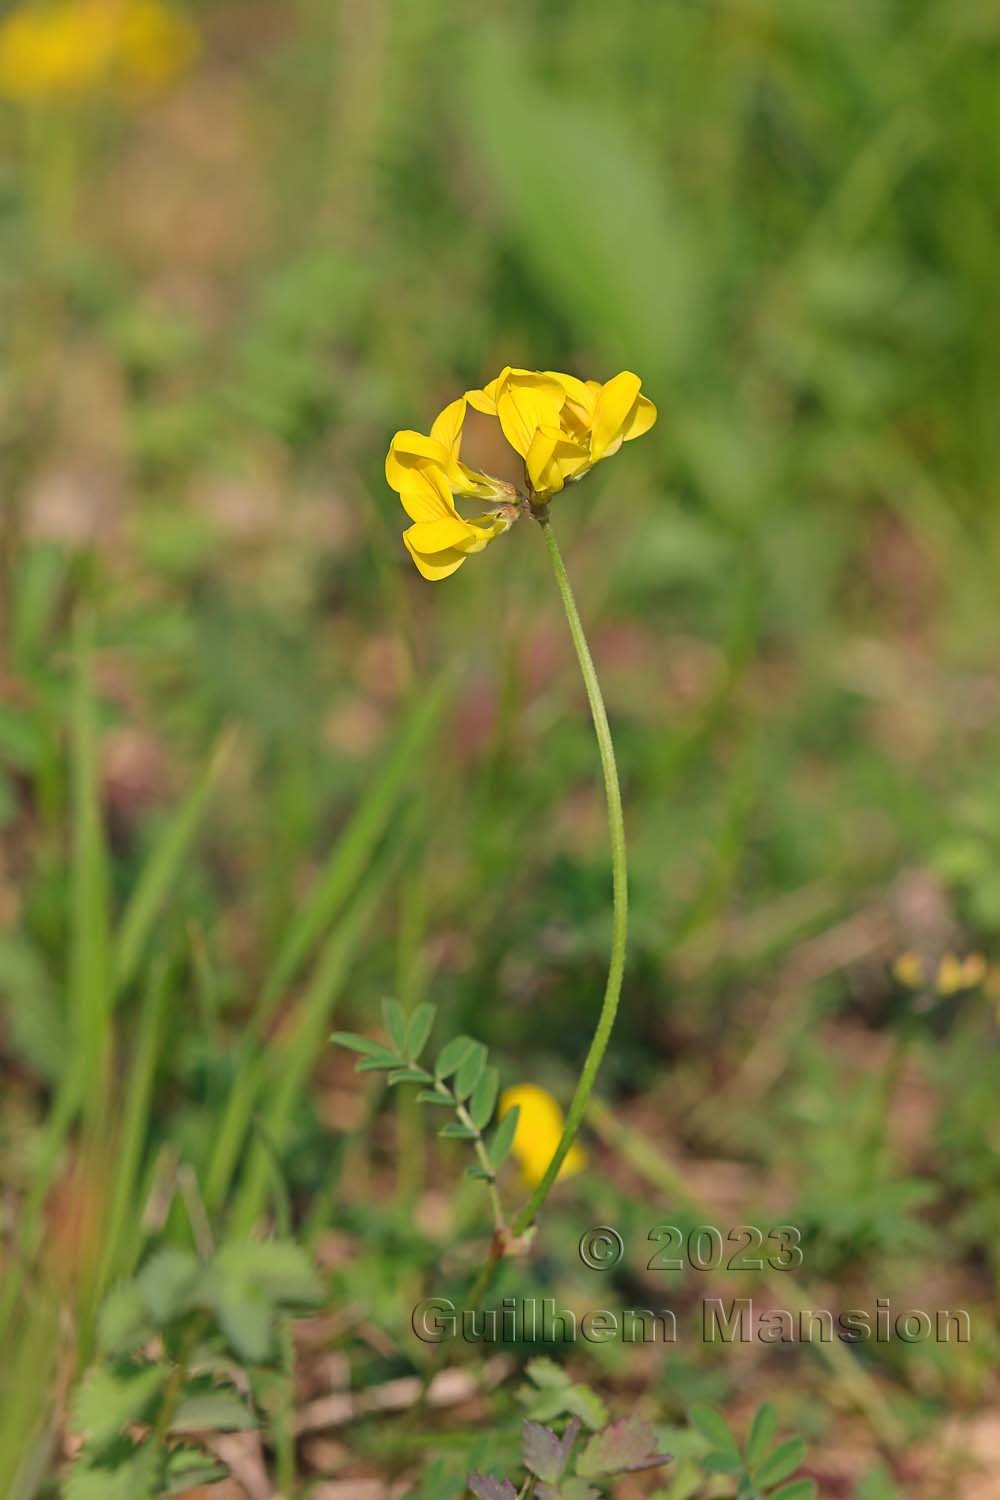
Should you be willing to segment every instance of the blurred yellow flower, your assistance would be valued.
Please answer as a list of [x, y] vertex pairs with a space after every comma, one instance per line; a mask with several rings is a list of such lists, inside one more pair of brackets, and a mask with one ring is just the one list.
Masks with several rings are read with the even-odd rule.
[[[428, 436], [407, 429], [394, 434], [385, 465], [387, 482], [397, 493], [413, 524], [403, 534], [403, 540], [421, 575], [431, 580], [441, 579], [456, 571], [470, 554], [480, 551], [496, 536], [508, 529], [516, 515], [515, 496], [509, 485], [466, 467], [459, 455], [467, 404], [461, 397], [439, 413]], [[455, 504], [455, 496], [496, 504], [487, 514], [468, 519], [460, 515]]]
[[950, 997], [963, 991], [978, 988], [987, 977], [987, 963], [982, 954], [973, 953], [961, 958], [952, 953], [947, 953], [940, 960], [936, 980], [936, 987], [938, 994], [944, 997]]
[[962, 958], [948, 951], [937, 961], [927, 961], [917, 950], [905, 950], [896, 957], [892, 965], [893, 976], [903, 987], [914, 990], [933, 988], [939, 996], [946, 998], [981, 987], [988, 979], [989, 965], [981, 953], [971, 953]]
[[[501, 1094], [498, 1110], [501, 1117], [516, 1106], [520, 1110], [512, 1149], [526, 1183], [533, 1187], [542, 1179], [562, 1136], [564, 1117], [558, 1104], [548, 1092], [537, 1085], [525, 1083], [507, 1089]], [[557, 1180], [562, 1180], [581, 1171], [586, 1164], [586, 1154], [581, 1146], [573, 1144], [560, 1167]]]
[[198, 50], [197, 32], [188, 18], [156, 0], [40, 0], [12, 11], [0, 24], [0, 92], [19, 100], [78, 97], [107, 86], [122, 86], [144, 92], [160, 88], [192, 64]]
[[658, 414], [652, 402], [640, 394], [641, 381], [634, 373], [624, 370], [607, 382], [583, 381], [565, 373], [528, 371], [508, 367], [483, 389], [467, 392], [468, 401], [479, 411], [497, 416], [506, 439], [524, 461], [534, 498], [543, 500], [560, 491], [566, 483], [578, 480], [596, 463], [618, 451], [622, 443], [642, 435], [652, 427]]
[[198, 55], [199, 43], [198, 34], [188, 17], [155, 0], [130, 0], [122, 6], [119, 48], [121, 73], [142, 87], [153, 89], [165, 86], [192, 65]]
[[899, 984], [906, 988], [913, 989], [920, 989], [924, 982], [924, 959], [916, 950], [905, 950], [894, 958], [892, 966], [893, 976]]

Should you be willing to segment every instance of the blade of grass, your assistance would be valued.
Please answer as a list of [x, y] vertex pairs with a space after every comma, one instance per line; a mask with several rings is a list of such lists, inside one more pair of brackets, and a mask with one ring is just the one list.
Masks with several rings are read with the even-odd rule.
[[63, 1146], [78, 1110], [81, 1096], [79, 1069], [71, 1066], [64, 1075], [44, 1125], [36, 1169], [21, 1212], [17, 1240], [17, 1258], [5, 1275], [0, 1296], [0, 1338], [6, 1337], [24, 1286], [26, 1269], [33, 1261], [39, 1243], [42, 1224], [41, 1213]]
[[52, 544], [36, 544], [19, 551], [10, 595], [9, 634], [11, 659], [19, 671], [26, 672], [33, 663], [42, 659], [45, 651], [45, 637], [55, 615], [68, 570], [70, 552]]
[[[88, 616], [79, 615], [76, 632], [76, 672], [72, 710], [74, 817], [74, 846], [71, 887], [70, 1025], [75, 1047], [46, 1118], [36, 1171], [21, 1216], [19, 1239], [21, 1264], [30, 1264], [38, 1240], [41, 1213], [63, 1146], [82, 1106], [92, 1126], [100, 1123], [108, 1093], [106, 1081], [110, 1058], [110, 1012], [115, 998], [137, 973], [152, 929], [194, 840], [208, 802], [235, 741], [234, 732], [225, 733], [211, 756], [207, 771], [171, 820], [153, 851], [126, 909], [112, 947], [106, 850], [100, 813], [96, 707], [92, 681], [93, 626]], [[0, 1335], [5, 1330], [21, 1288], [21, 1271], [14, 1272], [6, 1284], [0, 1302]]]
[[[314, 975], [300, 1003], [296, 1022], [288, 1035], [261, 1057], [254, 1078], [254, 1094], [259, 1097], [265, 1093], [267, 1101], [261, 1113], [262, 1126], [275, 1150], [279, 1152], [291, 1114], [326, 1043], [332, 1014], [392, 865], [386, 864], [367, 881], [362, 893], [322, 949]], [[267, 1192], [268, 1164], [266, 1148], [257, 1140], [233, 1208], [229, 1228], [237, 1236], [248, 1233], [262, 1211]]]
[[408, 781], [442, 713], [451, 690], [451, 673], [441, 674], [407, 717], [394, 749], [340, 839], [335, 844], [303, 910], [293, 922], [267, 976], [256, 1009], [239, 1048], [232, 1087], [217, 1130], [205, 1180], [205, 1196], [210, 1212], [219, 1208], [227, 1193], [252, 1114], [257, 1086], [258, 1055], [268, 1019], [326, 929], [356, 887], [392, 817]]
[[[633, 362], [650, 382], [689, 359], [702, 326], [704, 294], [684, 207], [641, 139], [635, 137], [622, 119], [602, 109], [597, 100], [542, 90], [518, 61], [522, 35], [507, 23], [491, 22], [477, 29], [464, 60], [462, 97], [468, 136], [499, 196], [520, 254], [553, 301], [609, 357]], [[585, 185], [594, 175], [615, 183], [616, 202], [630, 233], [623, 237]], [[539, 154], [536, 142], [545, 139], [546, 150]], [[566, 244], [577, 247], [573, 256], [566, 256]]]
[[46, 1434], [46, 1424], [51, 1425], [52, 1388], [59, 1343], [59, 1323], [58, 1310], [49, 1288], [42, 1288], [28, 1305], [30, 1309], [5, 1361], [9, 1372], [0, 1389], [0, 1495], [25, 1500], [38, 1492], [39, 1471], [47, 1467], [45, 1457], [55, 1445], [54, 1433]]
[[[422, 858], [402, 881], [396, 968], [396, 995], [408, 1018], [425, 997], [427, 986], [427, 964], [422, 950], [426, 934], [428, 875], [425, 853], [421, 848]], [[426, 1170], [426, 1139], [424, 1131], [424, 1113], [412, 1088], [397, 1089], [398, 1142], [399, 1164], [397, 1187], [398, 1200], [404, 1209], [416, 1202], [422, 1187]]]
[[294, 1421], [296, 1409], [296, 1349], [290, 1319], [283, 1318], [280, 1325], [279, 1338], [281, 1377], [277, 1407], [273, 1420], [273, 1443], [275, 1452], [278, 1493], [289, 1500], [293, 1500], [298, 1491], [296, 1468], [296, 1454]]
[[97, 1131], [107, 1108], [110, 1056], [111, 964], [110, 909], [107, 854], [100, 808], [97, 708], [93, 684], [93, 619], [88, 610], [80, 610], [75, 623], [75, 671], [72, 714], [73, 851], [71, 869], [71, 920], [69, 994], [71, 1031], [75, 1042], [74, 1064], [79, 1071], [81, 1103], [89, 1129]]
[[221, 1046], [219, 1027], [219, 1017], [221, 1000], [219, 978], [214, 965], [204, 931], [198, 923], [189, 923], [187, 932], [193, 975], [195, 1000], [197, 1005], [199, 1022], [205, 1037], [211, 1039], [216, 1046]]
[[141, 1243], [141, 1231], [137, 1220], [142, 1207], [136, 1189], [143, 1149], [149, 1129], [154, 1078], [163, 1036], [163, 1025], [172, 992], [171, 974], [167, 962], [161, 961], [156, 965], [145, 988], [134, 1054], [129, 1069], [127, 1093], [115, 1155], [114, 1187], [109, 1208], [97, 1290], [99, 1296], [114, 1277], [129, 1275], [135, 1265]]
[[293, 1217], [290, 1193], [283, 1173], [279, 1154], [274, 1141], [262, 1119], [258, 1117], [253, 1122], [255, 1135], [266, 1159], [268, 1177], [273, 1205], [275, 1228], [280, 1239], [290, 1239], [293, 1234]]
[[190, 793], [169, 819], [147, 859], [143, 871], [121, 916], [114, 946], [115, 998], [119, 998], [137, 973], [152, 931], [199, 831], [206, 809], [236, 742], [237, 731], [230, 729], [220, 737], [211, 755], [206, 769]]
[[413, 771], [413, 767], [440, 718], [451, 689], [451, 673], [445, 672], [421, 695], [402, 726], [395, 747], [335, 847], [306, 904], [290, 926], [266, 978], [258, 1008], [257, 1020], [266, 1019], [301, 969], [327, 925], [355, 889], [384, 831]]

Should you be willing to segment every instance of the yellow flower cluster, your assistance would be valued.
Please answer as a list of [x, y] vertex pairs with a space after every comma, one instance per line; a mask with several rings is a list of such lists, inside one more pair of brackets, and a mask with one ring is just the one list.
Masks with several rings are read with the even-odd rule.
[[915, 950], [905, 950], [896, 957], [892, 967], [893, 974], [897, 981], [906, 988], [914, 990], [928, 989], [945, 998], [978, 988], [986, 982], [990, 974], [989, 964], [981, 953], [972, 953], [962, 958], [948, 951], [938, 960], [929, 960]]
[[[603, 384], [556, 372], [536, 372], [507, 367], [483, 389], [470, 391], [439, 414], [428, 437], [408, 430], [394, 436], [386, 462], [386, 476], [413, 522], [402, 537], [421, 575], [434, 581], [448, 576], [510, 526], [527, 505], [542, 506], [567, 485], [578, 480], [599, 461], [616, 453], [623, 443], [646, 433], [656, 420], [656, 406], [640, 393], [640, 378], [625, 370]], [[458, 457], [467, 406], [497, 418], [505, 438], [523, 461], [529, 494], [521, 496], [512, 486], [467, 468]], [[457, 510], [455, 499], [473, 499], [492, 504], [492, 510], [475, 518], [464, 518]]]
[[[435, 420], [429, 436], [405, 429], [394, 436], [386, 461], [386, 480], [396, 490], [412, 523], [402, 537], [421, 574], [430, 579], [444, 578], [457, 569], [469, 554], [481, 550], [495, 536], [507, 529], [516, 515], [514, 490], [500, 481], [468, 468], [458, 458], [467, 403], [464, 397], [448, 405]], [[490, 514], [469, 521], [459, 515], [454, 497], [501, 502]]]
[[78, 97], [114, 84], [144, 93], [157, 90], [191, 65], [198, 51], [198, 34], [188, 18], [158, 0], [36, 0], [11, 12], [0, 25], [0, 92], [23, 101]]
[[[537, 1085], [525, 1083], [504, 1090], [500, 1099], [498, 1112], [501, 1117], [514, 1107], [518, 1107], [519, 1113], [512, 1150], [527, 1185], [532, 1188], [541, 1180], [561, 1140], [564, 1122], [561, 1108], [549, 1093]], [[586, 1163], [585, 1152], [577, 1143], [570, 1148], [560, 1168], [557, 1180], [562, 1180], [582, 1170]]]

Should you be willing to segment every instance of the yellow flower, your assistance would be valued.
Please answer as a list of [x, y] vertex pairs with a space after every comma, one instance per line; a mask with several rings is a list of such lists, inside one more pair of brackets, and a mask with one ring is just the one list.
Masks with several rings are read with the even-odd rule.
[[580, 479], [596, 462], [617, 452], [623, 443], [641, 435], [652, 427], [658, 414], [652, 402], [640, 394], [641, 381], [632, 372], [623, 371], [604, 384], [557, 372], [536, 372], [507, 367], [485, 389], [467, 392], [468, 401], [480, 412], [496, 415], [507, 440], [523, 459], [535, 499], [545, 499], [561, 490], [566, 483]]
[[[656, 406], [640, 393], [640, 378], [625, 370], [603, 385], [557, 372], [534, 372], [507, 368], [484, 389], [471, 391], [446, 407], [434, 422], [429, 436], [405, 429], [394, 436], [386, 462], [386, 476], [413, 522], [402, 538], [422, 576], [434, 580], [447, 577], [533, 505], [546, 502], [567, 484], [582, 477], [594, 464], [616, 452], [622, 443], [647, 432], [656, 420]], [[530, 493], [522, 496], [504, 482], [466, 467], [459, 454], [467, 405], [498, 418], [506, 439], [523, 459]], [[465, 518], [456, 509], [455, 498], [493, 502], [495, 508], [477, 517]]]
[[916, 950], [905, 950], [898, 955], [892, 965], [893, 976], [903, 987], [914, 990], [932, 987], [940, 997], [946, 998], [980, 987], [988, 979], [989, 965], [981, 953], [972, 953], [962, 958], [948, 951], [936, 962], [927, 963]]
[[[408, 429], [395, 433], [385, 464], [387, 482], [397, 493], [413, 524], [403, 533], [403, 540], [420, 573], [431, 581], [447, 577], [461, 566], [467, 556], [482, 550], [493, 538], [509, 528], [516, 513], [513, 490], [507, 484], [468, 468], [459, 457], [466, 405], [464, 396], [449, 404], [434, 421], [429, 437]], [[501, 503], [487, 514], [468, 519], [458, 514], [454, 496]]]
[[924, 961], [921, 955], [914, 950], [904, 950], [895, 957], [892, 966], [892, 973], [897, 982], [905, 988], [912, 989], [920, 989], [924, 982]]
[[[564, 1120], [560, 1107], [549, 1093], [537, 1085], [526, 1083], [506, 1089], [501, 1095], [498, 1110], [501, 1117], [516, 1105], [520, 1110], [512, 1150], [527, 1184], [533, 1187], [542, 1179], [562, 1136]], [[562, 1180], [581, 1171], [586, 1163], [586, 1154], [581, 1146], [573, 1144], [560, 1167], [557, 1180]]]
[[192, 63], [197, 51], [197, 33], [189, 20], [156, 0], [37, 0], [10, 13], [0, 25], [0, 92], [21, 100], [80, 96], [113, 82], [148, 90], [166, 83]]
[[130, 0], [122, 8], [118, 51], [121, 71], [124, 76], [142, 88], [155, 89], [166, 85], [192, 65], [198, 53], [198, 37], [193, 25], [187, 18], [156, 0]]
[[936, 978], [937, 993], [943, 997], [949, 997], [966, 990], [975, 989], [983, 983], [987, 973], [987, 963], [982, 954], [972, 953], [962, 959], [951, 953], [946, 953], [940, 961]]

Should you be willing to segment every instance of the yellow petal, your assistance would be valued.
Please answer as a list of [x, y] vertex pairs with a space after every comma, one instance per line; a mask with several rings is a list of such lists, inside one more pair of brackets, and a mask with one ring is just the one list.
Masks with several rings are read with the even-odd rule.
[[430, 463], [444, 466], [448, 461], [449, 453], [441, 444], [432, 438], [411, 430], [401, 430], [394, 435], [386, 458], [385, 469], [386, 478], [391, 488], [399, 491], [411, 472]]
[[558, 429], [538, 428], [532, 437], [525, 459], [526, 470], [535, 495], [554, 494], [563, 487], [563, 477], [553, 460], [561, 435]]
[[510, 372], [510, 367], [506, 367], [496, 378], [481, 389], [465, 392], [466, 399], [475, 409], [487, 415], [496, 415], [497, 405], [497, 394], [499, 386]]
[[403, 533], [404, 543], [424, 577], [435, 580], [449, 576], [467, 556], [483, 550], [493, 538], [507, 529], [507, 521], [501, 516], [488, 516], [469, 523], [456, 515], [450, 518], [416, 523]]
[[556, 381], [537, 372], [511, 371], [497, 393], [497, 412], [504, 435], [521, 457], [526, 458], [534, 435], [540, 426], [559, 426], [559, 413], [566, 399], [565, 393]]
[[558, 428], [542, 427], [535, 432], [525, 463], [530, 482], [535, 493], [540, 496], [555, 494], [562, 489], [567, 479], [577, 477], [589, 464], [589, 455], [585, 447]]
[[412, 430], [403, 430], [395, 433], [390, 446], [390, 451], [402, 459], [408, 457], [427, 458], [440, 463], [448, 455], [440, 443], [433, 438]]
[[450, 460], [454, 460], [458, 455], [466, 409], [466, 399], [461, 397], [444, 408], [435, 420], [431, 428], [430, 438], [441, 445]]
[[647, 398], [640, 395], [637, 400], [633, 413], [627, 423], [623, 433], [624, 441], [629, 441], [642, 435], [649, 430], [655, 424], [658, 415], [656, 406]]
[[403, 540], [418, 570], [424, 578], [433, 581], [438, 581], [452, 575], [466, 560], [466, 554], [453, 550], [430, 555], [424, 555], [415, 550], [410, 541], [407, 532], [403, 532]]
[[589, 384], [573, 376], [560, 372], [547, 371], [546, 376], [559, 384], [569, 398], [587, 412], [592, 412], [601, 387], [595, 381]]
[[[561, 1138], [564, 1123], [562, 1111], [551, 1095], [536, 1085], [528, 1083], [504, 1090], [499, 1103], [499, 1113], [501, 1117], [516, 1105], [520, 1111], [512, 1149], [527, 1183], [533, 1186], [543, 1177]], [[581, 1170], [587, 1158], [579, 1145], [573, 1144], [560, 1168], [557, 1180], [562, 1180]]]
[[424, 554], [432, 554], [454, 548], [464, 553], [479, 548], [480, 540], [477, 529], [457, 516], [419, 522], [408, 528], [406, 534], [415, 549]]
[[423, 523], [452, 518], [459, 519], [448, 484], [441, 469], [431, 465], [416, 469], [403, 469], [401, 482], [397, 487], [401, 503], [413, 522]]
[[591, 445], [591, 458], [595, 463], [617, 449], [623, 440], [623, 434], [632, 417], [638, 399], [641, 383], [638, 377], [631, 372], [622, 371], [604, 385], [597, 400], [594, 412]]

